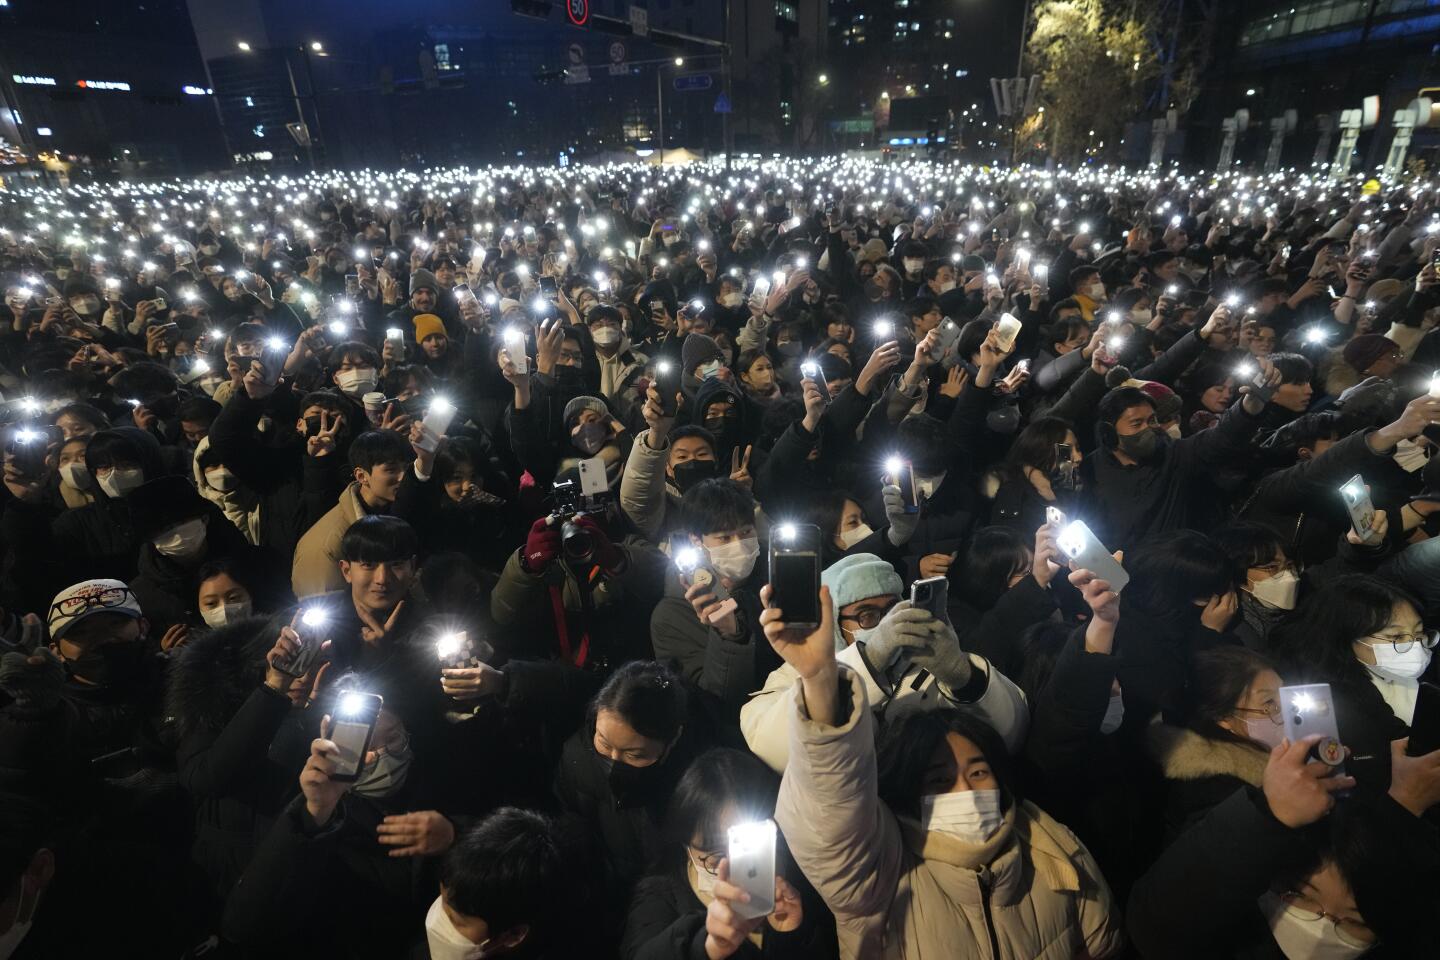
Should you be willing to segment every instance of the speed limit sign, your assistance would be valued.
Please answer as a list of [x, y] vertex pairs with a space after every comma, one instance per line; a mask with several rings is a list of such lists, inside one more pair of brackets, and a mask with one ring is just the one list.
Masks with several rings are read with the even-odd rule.
[[571, 23], [577, 26], [583, 26], [587, 24], [590, 14], [590, 0], [567, 0], [567, 14]]

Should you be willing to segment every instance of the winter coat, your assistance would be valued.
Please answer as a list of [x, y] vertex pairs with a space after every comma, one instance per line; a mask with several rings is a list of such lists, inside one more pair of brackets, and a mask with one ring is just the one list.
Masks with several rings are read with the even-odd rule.
[[264, 529], [262, 521], [260, 500], [253, 492], [241, 486], [223, 492], [210, 484], [201, 465], [202, 455], [210, 449], [211, 442], [208, 435], [196, 444], [193, 466], [193, 476], [198, 492], [222, 511], [226, 517], [242, 534], [249, 544], [260, 544]]
[[1154, 724], [1146, 731], [1146, 746], [1165, 776], [1167, 789], [1166, 820], [1166, 839], [1172, 839], [1188, 829], [1243, 786], [1260, 787], [1269, 753], [1261, 747], [1248, 742], [1204, 736], [1191, 730], [1162, 724]]
[[791, 759], [783, 777], [775, 817], [799, 865], [835, 915], [843, 958], [1006, 957], [1055, 960], [1083, 955], [1095, 958], [1117, 955], [1124, 941], [1116, 905], [1090, 853], [1066, 828], [1029, 803], [1012, 800], [998, 831], [983, 844], [971, 844], [945, 834], [925, 831], [916, 821], [892, 812], [878, 798], [873, 718], [860, 677], [846, 668], [840, 675], [849, 690], [849, 716], [832, 728], [809, 719], [799, 684], [789, 695]]
[[[153, 633], [160, 635], [171, 626], [179, 624], [199, 625], [201, 620], [198, 614], [198, 573], [205, 563], [214, 560], [250, 561], [246, 566], [265, 573], [265, 565], [258, 560], [263, 551], [247, 544], [239, 530], [218, 514], [218, 508], [207, 501], [205, 505], [207, 524], [203, 553], [193, 561], [182, 562], [160, 554], [150, 542], [140, 545], [136, 576], [130, 581], [130, 587], [145, 614]], [[278, 583], [254, 598], [257, 606], [268, 601], [283, 600], [288, 591], [284, 585]]]
[[342, 589], [346, 584], [338, 565], [340, 557], [340, 545], [346, 531], [355, 521], [370, 513], [361, 499], [358, 482], [352, 482], [340, 495], [338, 503], [302, 535], [294, 551], [292, 571], [292, 584], [295, 595], [302, 598]]
[[[1012, 752], [1018, 752], [1025, 739], [1029, 721], [1028, 706], [1020, 689], [982, 657], [971, 654], [972, 678], [964, 690], [942, 691], [931, 673], [914, 666], [895, 685], [895, 692], [888, 696], [863, 660], [861, 646], [853, 644], [835, 654], [839, 663], [847, 668], [865, 690], [866, 700], [880, 711], [891, 699], [912, 700], [923, 708], [955, 707], [978, 716], [998, 732]], [[792, 689], [798, 687], [799, 674], [785, 663], [769, 674], [762, 689], [755, 693], [740, 711], [740, 726], [750, 750], [777, 772], [784, 772], [793, 746], [787, 733]]]

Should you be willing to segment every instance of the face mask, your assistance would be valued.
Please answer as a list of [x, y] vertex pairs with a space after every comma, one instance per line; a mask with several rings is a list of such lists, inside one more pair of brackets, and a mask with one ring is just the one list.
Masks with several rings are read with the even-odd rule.
[[586, 424], [578, 425], [571, 433], [573, 445], [588, 457], [593, 457], [604, 445], [609, 435], [609, 429], [604, 423], [592, 422]]
[[153, 541], [156, 551], [162, 555], [174, 559], [189, 559], [199, 554], [204, 548], [206, 536], [206, 525], [204, 519], [196, 518], [179, 525], [171, 530], [166, 536]]
[[732, 309], [740, 306], [744, 300], [743, 295], [739, 293], [728, 293], [720, 295], [719, 302], [721, 306]]
[[217, 628], [249, 617], [251, 613], [251, 604], [248, 600], [234, 603], [225, 603], [217, 607], [202, 610], [201, 615], [206, 624], [213, 628]]
[[723, 367], [723, 363], [717, 359], [701, 365], [696, 369], [697, 380], [706, 380], [711, 378], [718, 374]]
[[907, 273], [912, 276], [920, 273], [924, 266], [924, 259], [906, 258], [903, 261], [904, 267]]
[[222, 468], [205, 473], [206, 482], [214, 489], [221, 492], [228, 492], [235, 489], [237, 484], [233, 473], [227, 469]]
[[213, 397], [216, 390], [221, 383], [225, 382], [224, 378], [217, 376], [208, 376], [196, 382], [205, 395]]
[[1283, 725], [1272, 720], [1268, 717], [1255, 718], [1247, 716], [1244, 720], [1247, 737], [1272, 749], [1284, 739], [1284, 732]]
[[1130, 319], [1138, 325], [1144, 326], [1149, 324], [1153, 318], [1153, 311], [1149, 309], [1137, 309], [1130, 310]]
[[983, 843], [991, 838], [1004, 820], [1000, 807], [1000, 792], [994, 788], [924, 796], [921, 805], [921, 823], [924, 830], [942, 833], [972, 844]]
[[82, 491], [90, 489], [93, 484], [93, 477], [83, 463], [73, 462], [59, 466], [59, 472], [63, 483], [73, 489]]
[[1361, 956], [1369, 951], [1369, 947], [1351, 945], [1341, 940], [1334, 922], [1328, 918], [1308, 919], [1296, 913], [1275, 893], [1266, 891], [1257, 902], [1269, 925], [1272, 936], [1287, 960], [1343, 960]]
[[874, 531], [864, 522], [849, 530], [843, 531], [839, 534], [838, 538], [846, 550], [852, 549], [855, 545], [872, 536]]
[[1398, 653], [1391, 644], [1377, 644], [1370, 647], [1376, 660], [1375, 666], [1367, 665], [1368, 669], [1383, 677], [1394, 680], [1414, 680], [1421, 676], [1428, 667], [1431, 659], [1431, 651], [1416, 642], [1405, 653]]
[[66, 661], [65, 666], [70, 676], [96, 686], [124, 686], [132, 682], [142, 669], [145, 657], [145, 650], [140, 641], [125, 641], [114, 643], [109, 643], [93, 649], [75, 659]]
[[611, 326], [603, 326], [595, 329], [592, 333], [592, 339], [597, 346], [602, 346], [606, 347], [615, 345], [619, 343], [621, 338], [621, 333], [619, 329]]
[[583, 371], [579, 366], [557, 365], [553, 371], [553, 376], [558, 385], [577, 386], [581, 384], [583, 379]]
[[1250, 594], [1264, 606], [1281, 610], [1292, 610], [1296, 608], [1300, 583], [1299, 574], [1292, 569], [1286, 569], [1267, 579], [1250, 584]]
[[201, 253], [206, 256], [215, 256], [219, 251], [219, 246], [215, 244], [201, 244], [198, 248]]
[[1103, 282], [1095, 281], [1086, 287], [1086, 294], [1091, 300], [1098, 301], [1104, 301], [1106, 298], [1106, 289]]
[[77, 298], [71, 301], [71, 306], [78, 315], [85, 316], [89, 316], [95, 313], [99, 312], [99, 303], [95, 298], [89, 297]]
[[338, 372], [335, 379], [340, 390], [345, 394], [353, 398], [359, 398], [364, 394], [373, 391], [378, 382], [378, 376], [375, 368], [363, 367]]
[[724, 437], [730, 429], [732, 424], [736, 418], [728, 415], [720, 415], [722, 416], [708, 417], [704, 420], [705, 428], [718, 438]]
[[692, 859], [691, 861], [695, 878], [695, 889], [697, 893], [705, 897], [713, 897], [713, 893], [718, 877], [704, 869], [700, 864]]
[[144, 483], [144, 477], [143, 470], [139, 468], [128, 468], [126, 469], [113, 469], [108, 476], [98, 478], [99, 487], [111, 498], [122, 498], [129, 493]]
[[[30, 885], [22, 877], [20, 895], [15, 918], [11, 926], [0, 938], [0, 960], [6, 960], [14, 954], [32, 927], [41, 894], [38, 890], [31, 892], [27, 908], [26, 895]], [[711, 883], [712, 890], [714, 877]]]
[[1138, 461], [1144, 461], [1153, 456], [1159, 445], [1162, 433], [1159, 429], [1148, 428], [1138, 433], [1118, 438], [1118, 449], [1130, 457]]
[[722, 576], [734, 582], [744, 581], [752, 571], [759, 554], [758, 538], [750, 537], [705, 549], [716, 571]]
[[777, 344], [776, 349], [781, 356], [785, 358], [792, 358], [800, 356], [803, 352], [804, 346], [801, 341], [788, 341], [788, 342]]
[[643, 767], [634, 766], [595, 754], [598, 760], [607, 772], [607, 781], [614, 798], [622, 803], [645, 798], [654, 793], [658, 786], [662, 775], [662, 760]]
[[713, 460], [700, 460], [696, 459], [676, 464], [673, 469], [673, 482], [682, 495], [698, 483], [704, 480], [717, 478], [720, 474], [718, 462]]
[[955, 289], [957, 285], [954, 280], [942, 282], [939, 286], [939, 291], [942, 295]]
[[1408, 473], [1412, 473], [1424, 468], [1430, 459], [1427, 454], [1427, 449], [1410, 439], [1404, 439], [1399, 441], [1392, 457], [1395, 463]]
[[1178, 421], [1164, 427], [1164, 433], [1173, 440], [1178, 440], [1182, 438], [1182, 434], [1181, 427]]
[[489, 939], [477, 945], [465, 938], [455, 927], [443, 905], [443, 897], [437, 897], [427, 912], [425, 923], [430, 960], [483, 960]]
[[396, 750], [387, 750], [377, 755], [375, 762], [362, 768], [359, 777], [351, 789], [353, 793], [367, 797], [376, 798], [389, 796], [399, 791], [405, 784], [413, 758], [407, 736], [403, 746]]
[[1124, 712], [1123, 695], [1112, 693], [1100, 726], [1100, 732], [1104, 735], [1110, 735], [1119, 729], [1123, 722]]
[[56, 278], [63, 280], [68, 278], [71, 272], [70, 268], [66, 267], [60, 267], [55, 269]]
[[927, 499], [932, 499], [946, 476], [946, 472], [943, 471], [934, 475], [923, 475], [916, 473], [914, 480], [917, 491]]

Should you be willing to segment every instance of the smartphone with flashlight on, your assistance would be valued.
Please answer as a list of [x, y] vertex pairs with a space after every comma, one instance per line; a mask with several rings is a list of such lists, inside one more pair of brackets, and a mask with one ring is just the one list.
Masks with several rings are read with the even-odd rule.
[[704, 551], [687, 543], [676, 544], [673, 554], [681, 582], [687, 589], [698, 586], [705, 587], [719, 604], [710, 610], [707, 617], [712, 624], [737, 609], [737, 602], [724, 587], [718, 574], [707, 561]]
[[1357, 474], [1348, 481], [1339, 490], [1346, 504], [1354, 529], [1364, 544], [1374, 546], [1382, 540], [1375, 529], [1376, 515], [1372, 500], [1361, 475]]
[[824, 401], [828, 404], [831, 399], [827, 382], [818, 362], [811, 360], [807, 360], [801, 364], [802, 377], [813, 381], [818, 389]]
[[656, 362], [655, 386], [658, 394], [662, 414], [667, 417], [674, 417], [677, 412], [677, 396], [680, 390], [679, 365], [670, 359], [662, 359]]
[[273, 660], [272, 665], [276, 670], [289, 676], [298, 678], [306, 675], [311, 669], [319, 655], [321, 647], [325, 639], [325, 627], [329, 619], [328, 611], [324, 607], [310, 606], [303, 611], [299, 619], [293, 626], [299, 642], [297, 650], [290, 658]]
[[525, 336], [519, 329], [511, 328], [506, 330], [503, 336], [505, 348], [517, 374], [528, 374], [529, 370], [528, 356], [526, 352]]
[[341, 694], [331, 721], [330, 739], [338, 749], [335, 771], [330, 774], [330, 779], [347, 782], [356, 780], [364, 764], [365, 756], [370, 746], [383, 702], [381, 695], [351, 691]]
[[1278, 691], [1282, 712], [1282, 718], [1285, 737], [1294, 743], [1305, 737], [1318, 734], [1322, 737], [1312, 748], [1307, 758], [1321, 761], [1335, 769], [1336, 775], [1345, 775], [1345, 749], [1340, 738], [1335, 705], [1330, 685], [1325, 683], [1279, 687]]
[[457, 305], [464, 306], [465, 304], [477, 302], [477, 298], [470, 287], [468, 283], [462, 282], [454, 284], [453, 292]]
[[541, 296], [548, 300], [554, 301], [558, 295], [558, 287], [554, 278], [549, 276], [542, 276], [539, 280], [539, 288]]
[[1111, 592], [1119, 594], [1129, 580], [1129, 575], [1093, 533], [1083, 521], [1076, 520], [1069, 523], [1062, 528], [1056, 539], [1057, 545], [1070, 561], [1071, 570], [1086, 569], [1109, 583]]
[[771, 604], [783, 612], [785, 626], [793, 628], [813, 628], [819, 624], [821, 617], [819, 594], [820, 586], [820, 533], [817, 525], [782, 523], [776, 527], [770, 542], [769, 561], [769, 580], [771, 588]]
[[261, 375], [265, 383], [272, 386], [278, 383], [289, 355], [290, 347], [277, 337], [273, 337], [266, 340], [261, 350], [260, 356], [253, 359], [261, 366]]
[[50, 441], [49, 428], [21, 426], [13, 430], [5, 446], [6, 461], [28, 479], [39, 479], [43, 474]]
[[429, 402], [422, 424], [422, 435], [414, 445], [427, 453], [434, 453], [452, 422], [457, 410], [445, 397], [435, 397]]
[[899, 488], [905, 513], [917, 513], [919, 509], [917, 491], [912, 464], [897, 457], [892, 457], [886, 460], [884, 479], [887, 484], [894, 485]]
[[729, 870], [729, 882], [744, 891], [749, 897], [747, 902], [731, 901], [731, 908], [740, 916], [750, 919], [767, 916], [775, 911], [775, 865], [777, 828], [773, 820], [765, 820], [733, 826], [727, 831]]

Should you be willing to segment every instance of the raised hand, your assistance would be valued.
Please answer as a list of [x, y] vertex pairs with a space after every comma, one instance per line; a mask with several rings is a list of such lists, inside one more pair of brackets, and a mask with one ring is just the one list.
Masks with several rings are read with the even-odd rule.
[[343, 422], [341, 417], [322, 408], [320, 415], [320, 429], [315, 435], [307, 438], [307, 454], [314, 458], [329, 456], [336, 451], [338, 444], [338, 432]]
[[357, 605], [356, 610], [362, 620], [361, 637], [366, 644], [378, 645], [390, 636], [400, 615], [406, 604], [406, 600], [400, 600], [383, 625], [367, 610]]
[[393, 858], [413, 856], [434, 856], [444, 853], [453, 845], [456, 835], [453, 824], [438, 811], [428, 810], [403, 814], [386, 816], [377, 827], [377, 839], [380, 844], [391, 848], [388, 855]]
[[747, 489], [751, 489], [753, 481], [748, 468], [753, 450], [753, 445], [746, 445], [742, 459], [740, 450], [738, 446], [732, 450], [732, 461], [730, 475], [730, 479]]

